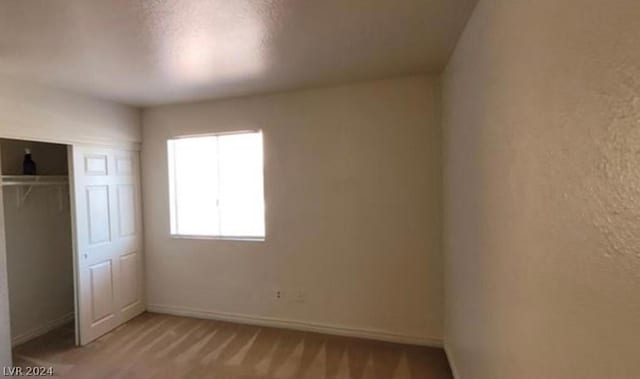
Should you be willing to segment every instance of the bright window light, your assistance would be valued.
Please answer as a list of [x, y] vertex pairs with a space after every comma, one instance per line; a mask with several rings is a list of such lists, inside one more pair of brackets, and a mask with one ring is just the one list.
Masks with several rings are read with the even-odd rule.
[[243, 133], [211, 135], [170, 139], [168, 144], [171, 222], [171, 234], [175, 236], [196, 237], [210, 237], [234, 239], [264, 240], [265, 235], [263, 177], [263, 152], [261, 132], [241, 132]]

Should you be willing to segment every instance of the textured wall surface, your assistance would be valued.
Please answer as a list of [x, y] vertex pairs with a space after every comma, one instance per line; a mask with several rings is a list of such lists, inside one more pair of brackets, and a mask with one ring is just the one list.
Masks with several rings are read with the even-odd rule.
[[445, 162], [446, 344], [460, 379], [602, 379], [627, 379], [640, 377], [640, 154], [640, 4], [635, 0], [541, 0], [537, 1], [481, 0], [460, 40], [444, 76]]
[[[435, 78], [419, 76], [353, 85], [231, 100], [152, 108], [144, 112], [143, 176], [145, 236], [148, 302], [151, 306], [164, 306], [166, 310], [201, 310], [343, 327], [408, 338], [417, 342], [439, 342], [442, 330], [441, 308], [442, 304], [440, 234], [440, 131], [436, 110], [438, 87]], [[249, 129], [263, 129], [265, 158], [266, 242], [257, 242], [169, 239], [169, 215], [167, 157], [167, 138], [175, 136]], [[276, 288], [290, 294], [302, 290], [307, 294], [303, 303], [274, 299]]]

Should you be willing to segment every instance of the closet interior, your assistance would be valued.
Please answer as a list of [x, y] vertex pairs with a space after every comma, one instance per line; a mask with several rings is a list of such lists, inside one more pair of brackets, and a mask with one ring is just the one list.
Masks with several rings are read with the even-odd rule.
[[17, 345], [27, 342], [53, 329], [73, 323], [74, 319], [74, 295], [72, 231], [69, 190], [67, 145], [4, 139], [0, 139], [0, 147], [2, 198], [5, 226], [12, 345]]

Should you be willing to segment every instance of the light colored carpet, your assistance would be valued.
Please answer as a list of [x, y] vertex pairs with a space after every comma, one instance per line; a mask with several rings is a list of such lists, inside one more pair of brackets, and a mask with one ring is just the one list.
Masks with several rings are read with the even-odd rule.
[[14, 348], [14, 363], [18, 366], [52, 366], [57, 375], [66, 378], [140, 378], [291, 379], [446, 379], [452, 378], [444, 352], [440, 349], [402, 345], [270, 328], [257, 327], [224, 322], [145, 313], [85, 347], [75, 347], [73, 343], [73, 326], [69, 325]]

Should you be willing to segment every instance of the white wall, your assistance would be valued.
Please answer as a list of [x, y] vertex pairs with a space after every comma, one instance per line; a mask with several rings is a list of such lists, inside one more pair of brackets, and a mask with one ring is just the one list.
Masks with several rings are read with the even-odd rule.
[[[34, 187], [22, 204], [18, 204], [17, 197], [20, 191], [19, 187], [4, 187], [3, 191], [4, 197], [4, 212], [6, 231], [7, 261], [10, 304], [11, 334], [14, 341], [23, 342], [45, 332], [50, 328], [70, 320], [74, 311], [73, 274], [70, 211], [68, 188], [52, 187]], [[38, 167], [38, 173], [44, 175], [66, 175], [68, 166], [66, 161], [67, 149], [65, 145], [33, 143], [10, 140], [0, 140], [0, 149], [2, 153], [2, 174], [21, 174], [23, 149], [27, 147], [31, 148], [33, 157]]]
[[534, 1], [480, 0], [444, 75], [445, 195], [445, 229], [446, 345], [460, 379], [602, 379], [640, 378], [640, 261], [639, 257], [640, 215], [640, 64], [640, 6], [637, 0], [540, 0]]
[[[231, 314], [247, 316], [252, 321], [267, 318], [365, 330], [379, 337], [403, 338], [411, 342], [437, 343], [442, 337], [442, 298], [440, 236], [440, 137], [437, 107], [438, 86], [435, 78], [419, 76], [338, 87], [228, 100], [151, 108], [143, 113], [143, 184], [145, 204], [145, 234], [148, 302], [151, 309], [214, 316]], [[264, 133], [267, 242], [245, 242], [169, 239], [169, 222], [166, 141], [172, 136], [246, 129], [259, 127]], [[292, 292], [302, 290], [307, 294], [304, 304], [274, 300], [274, 289]]]
[[[0, 76], [0, 137], [38, 140], [65, 143], [86, 143], [130, 145], [135, 148], [141, 140], [140, 113], [137, 109], [101, 100], [85, 97], [69, 92]], [[0, 366], [10, 365], [10, 350], [6, 269], [5, 242], [3, 236], [4, 229], [2, 217], [0, 217]]]
[[70, 92], [0, 76], [0, 137], [47, 141], [65, 143], [82, 143], [127, 144], [135, 145], [141, 141], [140, 113], [137, 109], [105, 101], [83, 96]]

